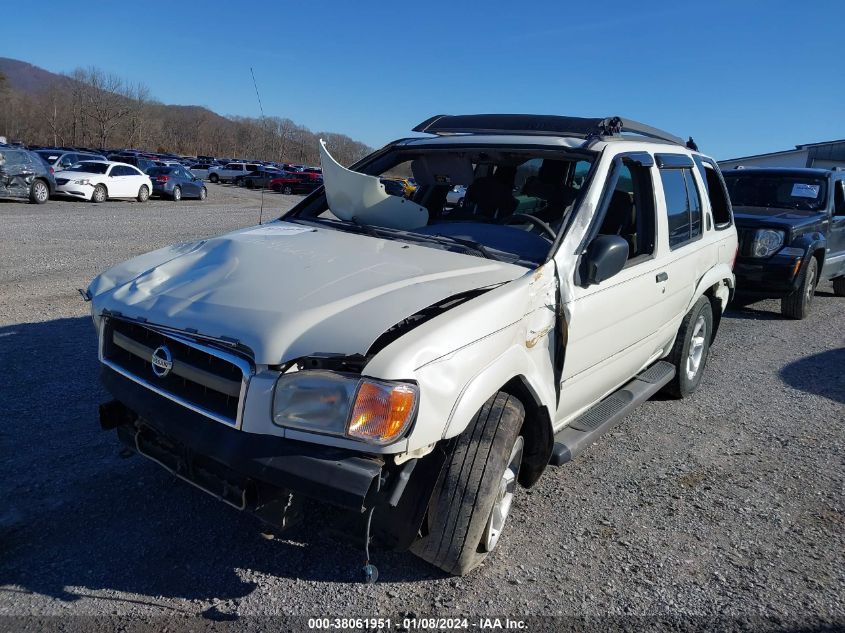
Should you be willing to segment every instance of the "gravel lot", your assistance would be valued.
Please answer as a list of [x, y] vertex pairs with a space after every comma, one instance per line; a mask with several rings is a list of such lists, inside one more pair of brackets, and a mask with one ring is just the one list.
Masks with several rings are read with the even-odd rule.
[[[468, 578], [448, 578], [409, 554], [375, 553], [381, 576], [376, 586], [357, 583], [363, 555], [358, 545], [340, 540], [331, 528], [332, 511], [315, 505], [308, 523], [277, 539], [263, 538], [261, 525], [174, 478], [143, 458], [122, 459], [115, 434], [99, 431], [95, 407], [107, 397], [98, 384], [94, 331], [78, 291], [98, 272], [129, 257], [180, 240], [216, 234], [258, 222], [260, 196], [255, 192], [210, 184], [208, 201], [109, 202], [100, 205], [71, 201], [38, 205], [0, 203], [0, 438], [0, 615], [202, 616], [217, 621], [239, 618], [247, 628], [259, 621], [247, 616], [295, 614], [316, 616], [483, 615], [637, 616], [734, 618], [752, 630], [836, 629], [845, 625], [845, 439], [845, 301], [821, 286], [810, 319], [800, 322], [782, 320], [774, 300], [733, 307], [723, 321], [700, 391], [688, 401], [651, 400], [571, 465], [549, 470], [531, 492], [521, 491], [497, 553]], [[267, 193], [263, 217], [272, 218], [299, 198]]]

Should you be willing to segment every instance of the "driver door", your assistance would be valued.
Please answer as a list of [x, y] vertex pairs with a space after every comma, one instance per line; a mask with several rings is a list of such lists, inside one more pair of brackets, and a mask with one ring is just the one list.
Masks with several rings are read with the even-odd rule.
[[587, 241], [591, 241], [596, 235], [619, 235], [629, 243], [628, 260], [623, 270], [612, 277], [592, 286], [573, 285], [572, 296], [565, 306], [570, 317], [556, 426], [562, 425], [625, 383], [652, 361], [659, 357], [666, 342], [664, 334], [670, 320], [664, 297], [668, 278], [657, 237], [658, 213], [653, 184], [654, 160], [646, 152], [618, 156], [609, 177]]

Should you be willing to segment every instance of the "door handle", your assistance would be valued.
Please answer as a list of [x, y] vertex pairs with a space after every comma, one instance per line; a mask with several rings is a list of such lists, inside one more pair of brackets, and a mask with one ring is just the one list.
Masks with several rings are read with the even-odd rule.
[[668, 273], [664, 271], [659, 273], [656, 276], [656, 282], [659, 283], [664, 282], [668, 280]]

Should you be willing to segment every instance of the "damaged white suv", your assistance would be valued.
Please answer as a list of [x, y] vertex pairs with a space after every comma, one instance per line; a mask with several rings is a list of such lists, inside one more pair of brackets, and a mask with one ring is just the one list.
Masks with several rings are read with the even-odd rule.
[[[97, 276], [87, 291], [98, 332], [102, 379], [114, 400], [101, 406], [100, 421], [133, 449], [228, 503], [283, 526], [301, 494], [358, 512], [384, 545], [411, 551], [449, 573], [464, 574], [478, 565], [498, 543], [518, 485], [532, 486], [547, 466], [567, 462], [660, 388], [680, 398], [697, 389], [721, 316], [733, 292], [737, 238], [725, 186], [716, 163], [665, 132], [627, 120], [518, 115], [436, 116], [414, 129], [429, 136], [397, 140], [346, 170], [321, 147], [324, 185], [277, 221], [214, 238], [165, 248], [128, 261]], [[410, 198], [388, 195], [380, 179], [413, 176], [418, 187]], [[466, 185], [464, 204], [457, 209], [445, 204], [449, 190]]]

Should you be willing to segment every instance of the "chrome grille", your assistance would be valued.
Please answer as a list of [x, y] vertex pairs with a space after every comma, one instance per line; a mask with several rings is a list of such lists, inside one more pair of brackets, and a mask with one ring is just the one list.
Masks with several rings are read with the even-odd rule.
[[[166, 397], [220, 422], [234, 426], [239, 422], [241, 401], [251, 369], [249, 361], [237, 355], [172, 334], [165, 334], [155, 329], [136, 323], [110, 317], [104, 324], [101, 353], [104, 364], [133, 380]], [[159, 356], [168, 356], [169, 367], [165, 370], [161, 363], [153, 364], [154, 353]], [[156, 352], [166, 347], [166, 352]]]

